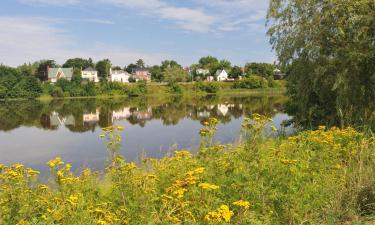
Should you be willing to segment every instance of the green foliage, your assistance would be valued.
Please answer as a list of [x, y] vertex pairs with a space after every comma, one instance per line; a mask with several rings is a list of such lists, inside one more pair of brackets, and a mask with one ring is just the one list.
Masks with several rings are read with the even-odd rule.
[[247, 63], [245, 66], [245, 73], [248, 75], [256, 75], [261, 76], [267, 78], [271, 76], [273, 76], [273, 72], [276, 68], [275, 65], [267, 63]]
[[5, 86], [1, 85], [0, 86], [0, 99], [3, 99], [7, 97], [7, 94], [8, 90]]
[[68, 59], [63, 65], [64, 68], [74, 68], [79, 70], [80, 71], [82, 70], [80, 69], [85, 69], [89, 67], [94, 67], [94, 64], [91, 58], [87, 59], [79, 58], [71, 58], [73, 59]]
[[145, 63], [144, 63], [143, 59], [138, 59], [136, 63], [138, 69], [139, 68], [144, 68], [145, 67]]
[[175, 94], [181, 94], [183, 93], [183, 89], [182, 86], [176, 83], [171, 83], [173, 84], [169, 84], [169, 92]]
[[161, 67], [156, 65], [152, 67], [151, 67], [150, 71], [152, 80], [160, 82], [164, 80], [163, 73], [163, 71]]
[[56, 63], [55, 60], [42, 60], [38, 62], [38, 67], [36, 77], [38, 77], [40, 80], [45, 81], [48, 79], [48, 67], [56, 67]]
[[106, 80], [108, 79], [111, 66], [112, 66], [111, 61], [108, 59], [103, 59], [105, 60], [98, 61], [96, 64], [96, 70], [98, 71], [98, 75], [101, 79]]
[[267, 88], [268, 86], [268, 81], [264, 78], [256, 75], [252, 75], [244, 79], [236, 81], [235, 82], [233, 85], [233, 88], [238, 89], [242, 88], [243, 89], [250, 89], [263, 88]]
[[60, 97], [58, 98], [64, 97], [64, 93], [62, 88], [57, 86], [56, 86], [51, 90], [50, 95], [53, 97]]
[[[318, 130], [301, 132], [289, 138], [274, 138], [266, 136], [263, 131], [271, 119], [254, 113], [251, 118], [247, 118], [242, 125], [244, 142], [229, 145], [217, 144], [213, 140], [219, 120], [212, 118], [204, 121], [200, 134], [203, 140], [196, 156], [185, 150], [176, 151], [170, 156], [159, 159], [145, 158], [138, 164], [128, 162], [119, 154], [122, 126], [112, 126], [105, 128], [100, 136], [107, 147], [108, 160], [103, 171], [93, 171], [86, 167], [79, 173], [73, 173], [72, 165], [64, 162], [59, 156], [49, 161], [50, 177], [48, 184], [38, 181], [39, 172], [20, 164], [10, 165], [0, 165], [0, 218], [3, 224], [26, 224], [31, 221], [36, 224], [164, 224], [168, 225], [177, 224], [266, 224], [361, 224], [362, 215], [374, 215], [373, 201], [363, 196], [372, 196], [375, 170], [374, 145], [373, 139], [351, 128], [339, 129], [322, 127]], [[363, 202], [366, 207], [365, 211], [360, 211]]]
[[319, 1], [277, 0], [271, 0], [268, 15], [270, 26], [268, 33], [272, 44], [277, 53], [279, 61], [283, 67], [288, 69], [288, 93], [291, 99], [288, 109], [289, 113], [294, 115], [295, 122], [307, 126], [316, 126], [320, 124], [337, 125], [352, 124], [361, 125], [375, 121], [370, 114], [374, 110], [375, 84], [374, 76], [375, 72], [375, 47], [374, 42], [375, 32], [374, 27], [375, 21], [373, 0], [340, 1], [336, 0]]
[[182, 68], [177, 66], [172, 66], [174, 67], [167, 67], [163, 72], [163, 80], [166, 82], [171, 83], [182, 82], [187, 80], [188, 79], [188, 75]]
[[230, 71], [228, 74], [228, 77], [234, 79], [238, 79], [241, 75], [242, 77], [242, 71], [241, 67], [237, 66], [234, 66]]
[[129, 64], [126, 68], [125, 70], [129, 73], [131, 73], [129, 74], [133, 73], [133, 70], [137, 68], [137, 65], [135, 64]]
[[210, 94], [214, 94], [218, 92], [219, 92], [220, 88], [221, 88], [219, 83], [217, 82], [198, 82], [196, 83], [195, 84], [195, 88], [196, 90], [205, 92]]

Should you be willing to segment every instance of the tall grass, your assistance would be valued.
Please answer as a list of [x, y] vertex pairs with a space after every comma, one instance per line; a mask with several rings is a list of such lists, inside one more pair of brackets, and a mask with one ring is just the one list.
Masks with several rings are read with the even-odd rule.
[[288, 138], [274, 138], [265, 135], [264, 128], [271, 119], [255, 114], [252, 118], [246, 119], [243, 125], [244, 143], [237, 145], [223, 145], [215, 142], [214, 137], [217, 123], [217, 119], [209, 119], [200, 132], [202, 138], [199, 152], [195, 156], [184, 150], [174, 152], [173, 156], [160, 159], [146, 158], [138, 165], [127, 161], [118, 153], [122, 127], [115, 126], [104, 129], [101, 137], [106, 142], [109, 157], [105, 171], [93, 171], [87, 168], [77, 176], [71, 172], [71, 165], [62, 161], [59, 157], [48, 162], [51, 174], [50, 181], [46, 184], [38, 183], [38, 172], [19, 164], [8, 166], [0, 165], [0, 224], [153, 224], [347, 224], [370, 220], [375, 213], [375, 153], [374, 149], [375, 139], [367, 136], [351, 128], [342, 129], [321, 127], [314, 131], [305, 131]]

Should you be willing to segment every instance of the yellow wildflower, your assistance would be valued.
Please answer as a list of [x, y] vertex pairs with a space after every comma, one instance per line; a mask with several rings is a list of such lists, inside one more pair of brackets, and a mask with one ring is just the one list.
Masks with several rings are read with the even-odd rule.
[[234, 205], [247, 209], [250, 207], [250, 203], [247, 201], [242, 200], [238, 200], [238, 201], [233, 202], [233, 206]]
[[198, 186], [203, 189], [214, 190], [219, 189], [220, 187], [216, 185], [207, 183], [200, 183]]

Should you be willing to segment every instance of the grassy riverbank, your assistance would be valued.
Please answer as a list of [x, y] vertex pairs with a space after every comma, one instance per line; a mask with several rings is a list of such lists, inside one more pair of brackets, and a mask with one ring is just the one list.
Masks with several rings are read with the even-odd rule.
[[230, 224], [366, 224], [366, 221], [373, 221], [375, 213], [375, 187], [374, 183], [375, 165], [374, 139], [351, 128], [342, 129], [322, 127], [318, 130], [301, 132], [295, 136], [287, 138], [272, 138], [261, 132], [269, 119], [259, 115], [253, 115], [253, 120], [246, 120], [244, 124], [243, 142], [235, 145], [220, 145], [213, 141], [217, 123], [216, 119], [209, 119], [199, 133], [202, 137], [200, 150], [195, 156], [186, 151], [176, 151], [172, 156], [161, 159], [146, 158], [138, 165], [126, 162], [118, 152], [122, 127], [112, 127], [105, 129], [101, 137], [107, 144], [109, 158], [106, 171], [92, 171], [87, 168], [77, 176], [72, 173], [70, 164], [62, 162], [60, 158], [53, 159], [48, 163], [51, 169], [51, 178], [49, 183], [41, 184], [37, 181], [38, 172], [20, 165], [6, 166], [0, 164], [0, 224]]
[[103, 91], [98, 91], [98, 95], [88, 96], [71, 96], [67, 95], [63, 96], [52, 96], [46, 93], [36, 99], [43, 100], [47, 100], [63, 98], [68, 99], [103, 98], [133, 97], [143, 96], [147, 97], [158, 96], [205, 96], [209, 95], [224, 96], [236, 96], [257, 95], [261, 94], [272, 95], [277, 95], [284, 94], [286, 90], [285, 86], [277, 87], [260, 88], [248, 89], [242, 88], [236, 89], [232, 88], [233, 83], [216, 82], [217, 88], [213, 93], [209, 92], [203, 91], [196, 87], [194, 83], [179, 84], [180, 91], [172, 91], [170, 86], [165, 84], [153, 83], [147, 84], [146, 88], [138, 93], [134, 95], [129, 94], [129, 90], [133, 88], [137, 88], [137, 84], [119, 85], [118, 87], [111, 90]]

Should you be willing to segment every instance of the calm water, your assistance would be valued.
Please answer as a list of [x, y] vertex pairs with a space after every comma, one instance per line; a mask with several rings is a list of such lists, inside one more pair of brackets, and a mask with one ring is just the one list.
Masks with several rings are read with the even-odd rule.
[[234, 142], [238, 138], [243, 118], [255, 112], [267, 115], [274, 118], [275, 125], [279, 128], [281, 122], [289, 117], [282, 112], [286, 98], [282, 96], [262, 97], [207, 97], [186, 99], [181, 97], [161, 98], [107, 99], [56, 100], [48, 102], [34, 101], [20, 101], [0, 102], [0, 164], [8, 164], [21, 163], [42, 171], [47, 171], [46, 161], [60, 155], [64, 161], [72, 163], [75, 169], [85, 166], [96, 169], [102, 169], [108, 156], [103, 140], [99, 138], [102, 128], [114, 124], [126, 127], [122, 133], [121, 152], [129, 161], [137, 161], [141, 155], [149, 157], [161, 157], [173, 149], [189, 149], [194, 152], [199, 141], [199, 130], [206, 119], [210, 117], [217, 117], [220, 122], [215, 140], [224, 143]]

